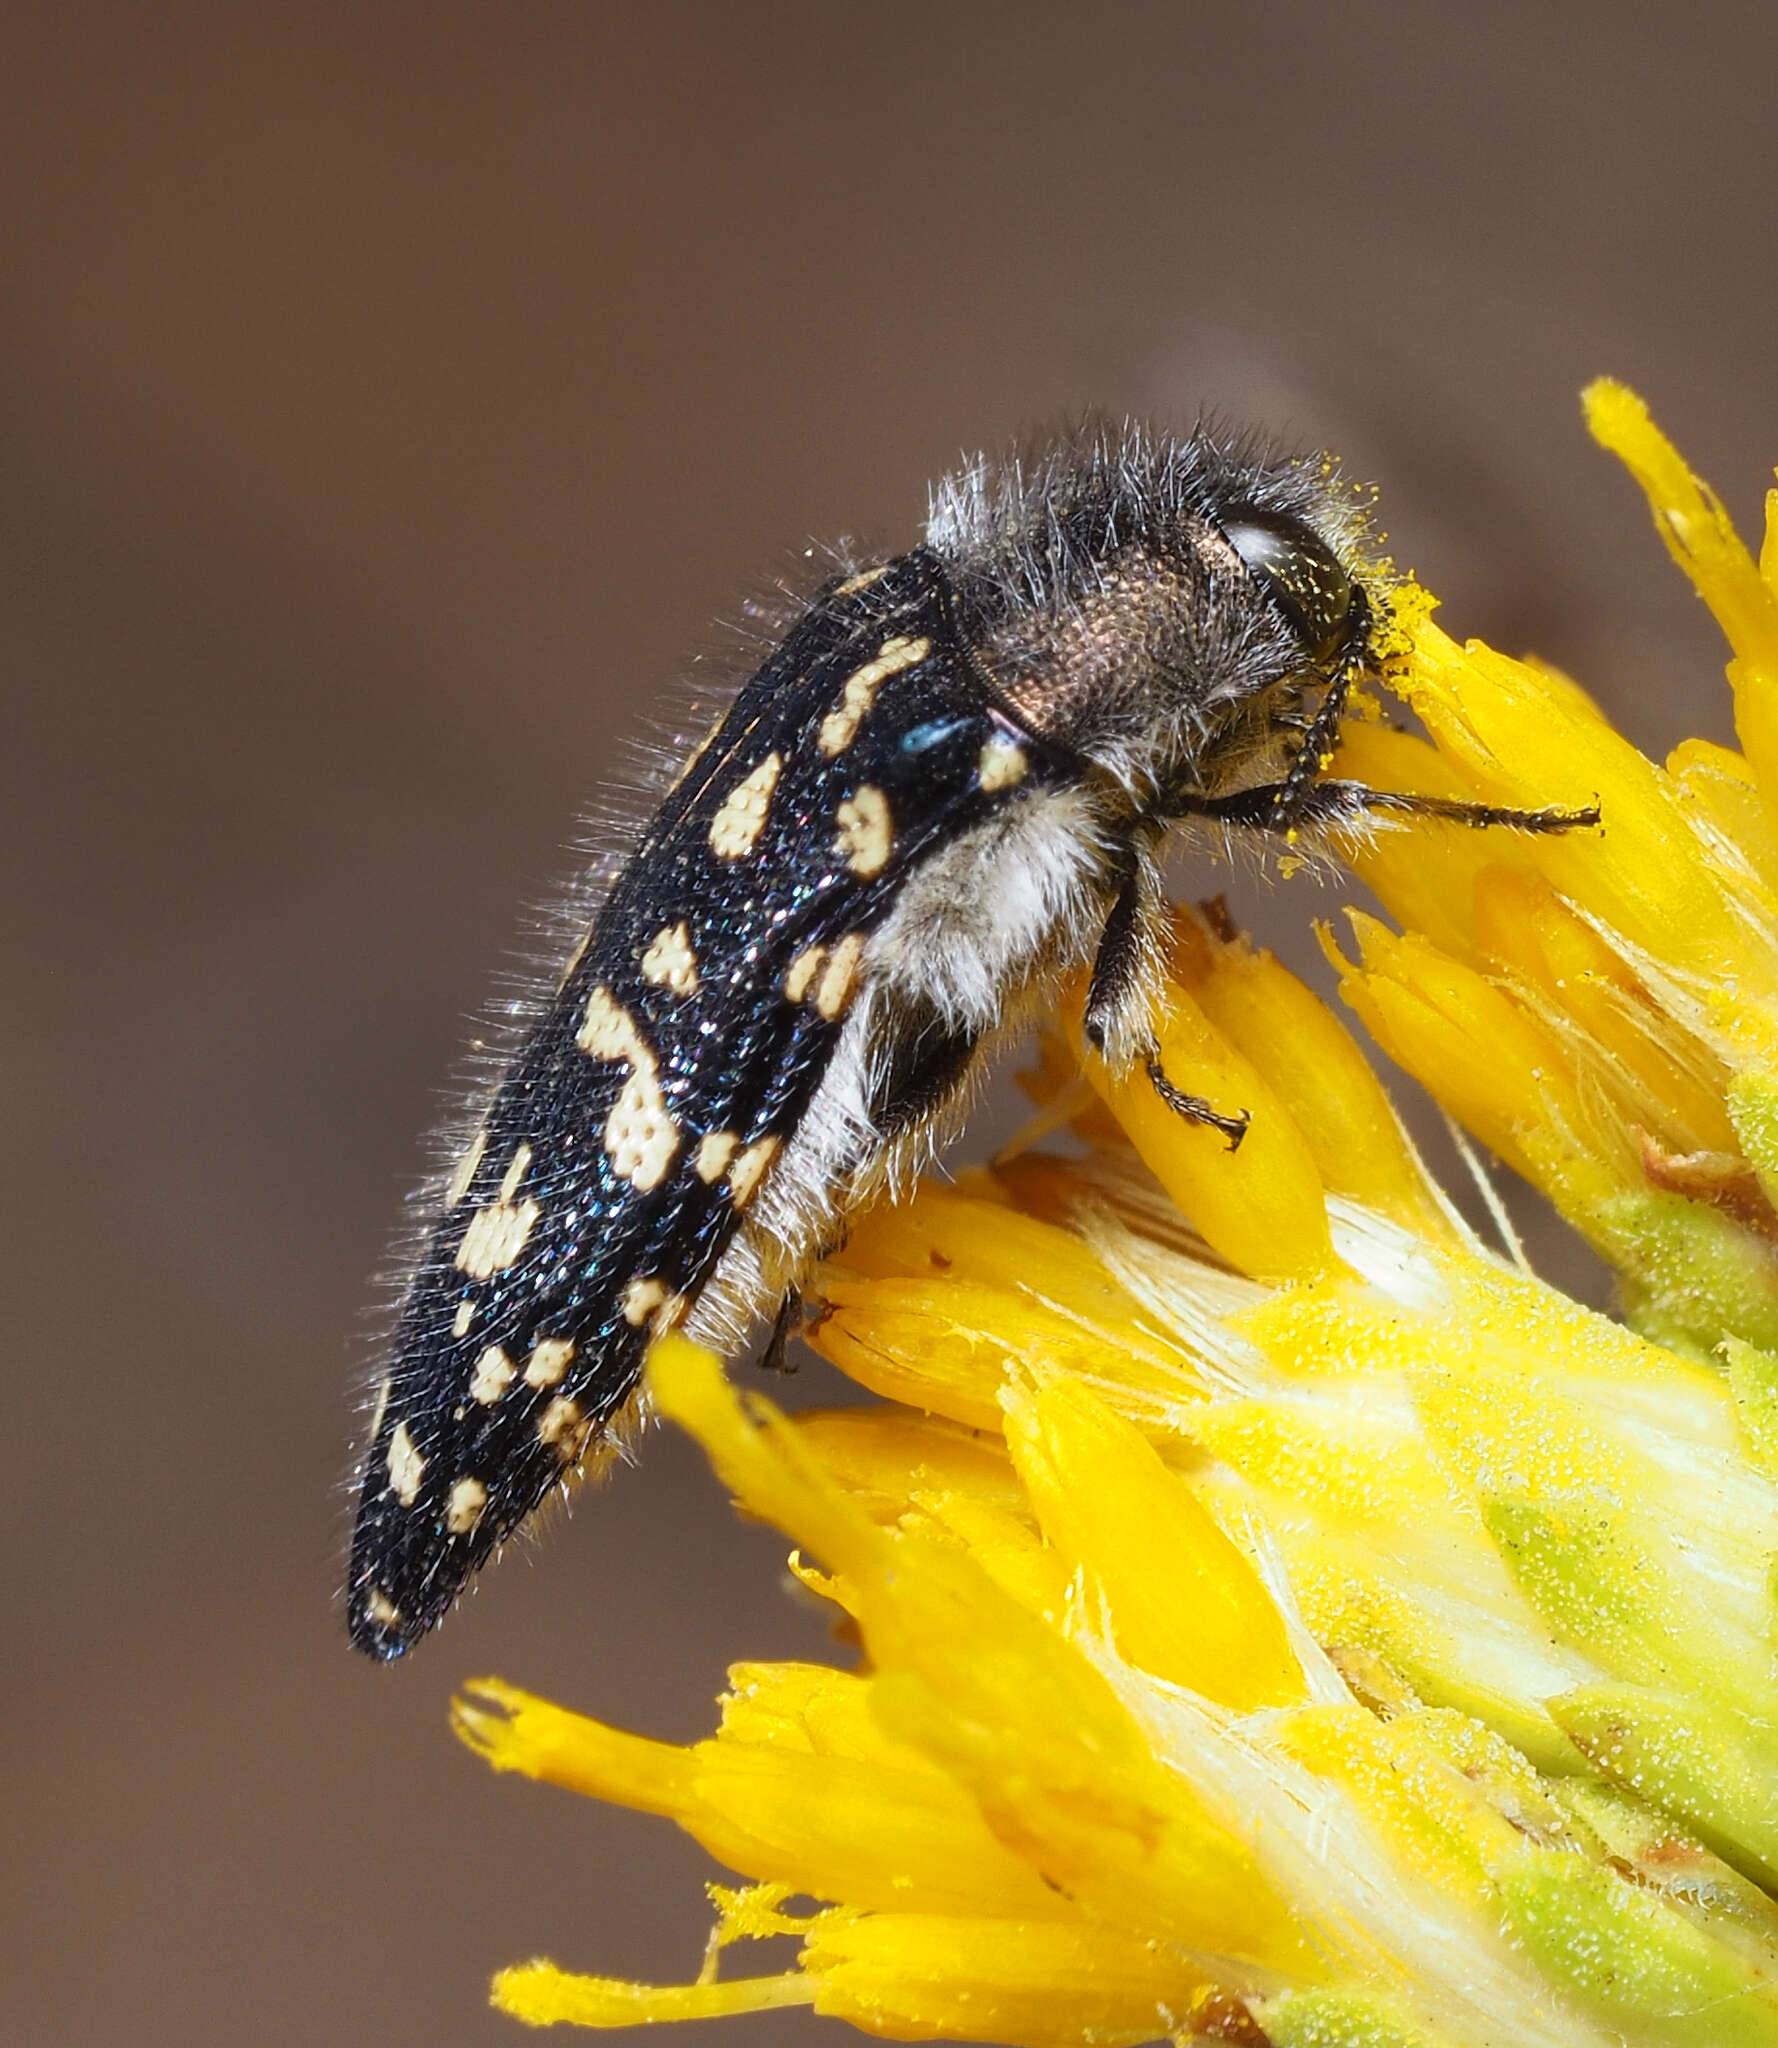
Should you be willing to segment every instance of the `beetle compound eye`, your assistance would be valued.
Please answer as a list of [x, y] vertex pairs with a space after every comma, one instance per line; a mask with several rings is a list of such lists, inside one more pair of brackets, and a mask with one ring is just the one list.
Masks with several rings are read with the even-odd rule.
[[1310, 528], [1274, 515], [1245, 515], [1222, 521], [1222, 532], [1249, 571], [1266, 587], [1317, 663], [1326, 660], [1337, 651], [1346, 635], [1354, 595], [1351, 577], [1326, 544]]

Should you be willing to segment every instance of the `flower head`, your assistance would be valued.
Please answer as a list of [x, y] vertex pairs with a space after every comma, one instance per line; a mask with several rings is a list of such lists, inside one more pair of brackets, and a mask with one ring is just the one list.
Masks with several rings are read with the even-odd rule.
[[[716, 1735], [683, 1749], [621, 1732], [488, 1680], [457, 1704], [458, 1732], [493, 1764], [673, 1818], [747, 1884], [718, 1888], [710, 1965], [697, 1985], [655, 1989], [528, 1964], [497, 1979], [495, 2001], [522, 2019], [611, 2026], [809, 2003], [879, 2035], [1035, 2044], [1210, 2038], [1286, 2048], [1778, 2043], [1778, 1721], [1771, 1575], [1778, 1542], [1778, 767], [1778, 543], [1757, 568], [1634, 399], [1595, 386], [1588, 416], [1646, 487], [1663, 536], [1726, 628], [1743, 753], [1688, 742], [1661, 769], [1634, 752], [1565, 677], [1444, 636], [1411, 586], [1395, 606], [1387, 675], [1431, 739], [1353, 722], [1338, 772], [1385, 786], [1523, 807], [1600, 804], [1601, 830], [1524, 840], [1432, 822], [1355, 835], [1343, 851], [1403, 929], [1358, 916], [1341, 992], [1381, 1046], [1590, 1237], [1620, 1276], [1625, 1322], [1586, 1312], [1481, 1243], [1428, 1176], [1353, 1037], [1311, 991], [1209, 914], [1178, 913], [1158, 1037], [1165, 1070], [1252, 1117], [1238, 1152], [1085, 1049], [1075, 1003], [1045, 1036], [1032, 1086], [1078, 1156], [1026, 1152], [873, 1214], [819, 1277], [816, 1346], [881, 1404], [791, 1419], [733, 1392], [709, 1356], [668, 1337], [650, 1367], [659, 1410], [697, 1437], [740, 1502], [797, 1543], [796, 1568], [863, 1644], [859, 1667], [737, 1666]], [[751, 1977], [717, 1970], [728, 1945], [788, 1933], [802, 1944], [794, 1969]]]

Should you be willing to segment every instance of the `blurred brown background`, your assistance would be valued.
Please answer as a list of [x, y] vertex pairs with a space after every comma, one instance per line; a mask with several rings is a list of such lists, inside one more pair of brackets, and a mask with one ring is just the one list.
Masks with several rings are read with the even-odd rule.
[[[1747, 521], [1778, 451], [1774, 44], [1769, 8], [1509, 5], [831, 6], [380, 5], [7, 7], [0, 16], [0, 606], [7, 926], [0, 1052], [8, 1134], [5, 1659], [0, 2035], [8, 2044], [513, 2042], [481, 2002], [491, 1968], [544, 1949], [573, 1965], [670, 1979], [698, 1967], [705, 1861], [670, 1831], [487, 1775], [445, 1733], [452, 1684], [489, 1669], [656, 1734], [697, 1735], [727, 1658], [821, 1647], [817, 1623], [783, 1594], [779, 1542], [736, 1527], [692, 1455], [665, 1437], [531, 1558], [511, 1557], [439, 1639], [391, 1671], [350, 1657], [333, 1607], [355, 1348], [371, 1272], [475, 1004], [627, 722], [806, 533], [912, 536], [928, 479], [959, 452], [1093, 402], [1187, 425], [1202, 401], [1332, 444], [1379, 482], [1397, 551], [1446, 593], [1448, 622], [1562, 660], [1603, 692], [1645, 744], [1726, 727], [1713, 632], [1660, 556], [1630, 487], [1582, 436], [1575, 392], [1601, 368], [1631, 379]], [[1302, 934], [1322, 900], [1289, 888], [1258, 900], [1267, 935]], [[832, 2032], [797, 2013], [729, 2029], [736, 2047]]]

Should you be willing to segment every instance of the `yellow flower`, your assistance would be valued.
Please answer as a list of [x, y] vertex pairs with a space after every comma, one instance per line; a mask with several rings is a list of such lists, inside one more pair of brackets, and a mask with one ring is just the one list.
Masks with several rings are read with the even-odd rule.
[[[1159, 1036], [1166, 1069], [1253, 1121], [1238, 1153], [1085, 1051], [1076, 998], [1039, 1049], [1040, 1122], [1072, 1125], [1076, 1156], [1026, 1152], [873, 1215], [818, 1279], [817, 1348], [883, 1402], [792, 1419], [732, 1391], [714, 1361], [677, 1337], [656, 1347], [650, 1381], [661, 1413], [695, 1434], [740, 1502], [797, 1543], [796, 1569], [863, 1642], [859, 1667], [737, 1666], [715, 1735], [685, 1749], [626, 1734], [490, 1680], [467, 1688], [455, 1725], [493, 1765], [673, 1818], [747, 1884], [712, 1888], [718, 1923], [700, 1982], [654, 1989], [527, 1963], [496, 1980], [495, 2003], [525, 2021], [617, 2026], [808, 2004], [880, 2035], [1033, 2045], [1209, 2038], [1275, 2048], [1778, 2047], [1778, 1092], [1778, 541], [1757, 567], [1632, 397], [1597, 386], [1588, 417], [1644, 484], [1667, 542], [1726, 628], [1743, 755], [1691, 741], [1660, 768], [1634, 753], [1567, 678], [1443, 636], [1411, 587], [1392, 616], [1387, 675], [1431, 740], [1354, 723], [1339, 766], [1378, 784], [1520, 806], [1600, 803], [1600, 830], [1524, 840], [1434, 823], [1352, 834], [1344, 852], [1404, 929], [1360, 916], [1341, 990], [1382, 1047], [1584, 1231], [1618, 1272], [1627, 1320], [1588, 1313], [1479, 1241], [1427, 1175], [1354, 1039], [1308, 989], [1209, 915], [1178, 914]], [[793, 1969], [720, 1975], [731, 1944], [787, 1934], [801, 1943]]]
[[1408, 930], [1399, 938], [1372, 919], [1354, 919], [1360, 960], [1345, 971], [1343, 993], [1382, 1045], [1504, 1159], [1535, 1182], [1619, 1271], [1626, 1311], [1637, 1328], [1708, 1358], [1729, 1334], [1766, 1349], [1778, 1345], [1778, 889], [1771, 806], [1778, 749], [1778, 497], [1771, 498], [1763, 569], [1743, 549], [1715, 498], [1690, 476], [1631, 393], [1602, 382], [1587, 393], [1588, 420], [1648, 490], [1657, 526], [1730, 637], [1737, 718], [1748, 756], [1690, 740], [1662, 768], [1640, 756], [1569, 679], [1473, 643], [1460, 648], [1432, 624], [1429, 601], [1412, 591], [1396, 609], [1390, 679], [1432, 734], [1434, 745], [1354, 723], [1341, 750], [1341, 771], [1405, 788], [1506, 802], [1600, 803], [1601, 829], [1513, 842], [1447, 825], [1376, 836], [1351, 848], [1351, 863]]

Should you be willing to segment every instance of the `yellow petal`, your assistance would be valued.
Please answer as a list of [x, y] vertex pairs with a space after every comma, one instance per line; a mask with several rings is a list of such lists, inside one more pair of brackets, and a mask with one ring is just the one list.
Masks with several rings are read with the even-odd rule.
[[880, 1204], [865, 1218], [845, 1245], [845, 1268], [874, 1277], [934, 1276], [1026, 1293], [1097, 1326], [1116, 1327], [1134, 1320], [1134, 1303], [1076, 1234], [1019, 1212], [1002, 1201], [992, 1202], [926, 1181], [912, 1204]]
[[1729, 670], [1741, 743], [1770, 804], [1778, 790], [1778, 602], [1771, 579], [1761, 574], [1716, 495], [1691, 473], [1676, 450], [1654, 424], [1642, 399], [1611, 379], [1600, 379], [1588, 388], [1584, 400], [1588, 425], [1598, 441], [1618, 455], [1643, 489], [1663, 542], [1717, 619], [1735, 654]]
[[[1023, 1360], [1039, 1356], [1095, 1380], [1113, 1381], [1124, 1398], [1163, 1414], [1202, 1393], [1195, 1363], [1137, 1318], [1134, 1301], [1122, 1296], [1125, 1313], [1083, 1319], [1064, 1284], [1050, 1301], [1042, 1297], [1053, 1279], [1066, 1280], [1040, 1262], [1025, 1269], [1031, 1284], [1025, 1292], [936, 1277], [855, 1279], [838, 1263], [824, 1270], [819, 1287], [824, 1316], [808, 1333], [812, 1348], [869, 1391], [936, 1413], [969, 1428], [998, 1432], [1002, 1419], [997, 1397], [1008, 1371]], [[983, 1216], [977, 1242], [995, 1234], [992, 1211]], [[926, 1207], [924, 1190], [914, 1209]]]
[[962, 1491], [1002, 1509], [1024, 1509], [1025, 1496], [999, 1439], [903, 1407], [888, 1406], [806, 1411], [796, 1416], [794, 1426], [831, 1476], [862, 1502], [877, 1520], [894, 1521], [911, 1500], [922, 1493]]
[[[1401, 927], [1415, 931], [1458, 959], [1470, 960], [1473, 949], [1473, 900], [1475, 879], [1484, 868], [1504, 862], [1533, 867], [1524, 841], [1509, 833], [1432, 820], [1408, 821], [1382, 814], [1366, 831], [1340, 835], [1341, 857], [1375, 893]], [[1332, 773], [1379, 789], [1463, 801], [1477, 801], [1482, 793], [1475, 780], [1421, 738], [1386, 727], [1353, 723], [1344, 731]]]
[[957, 2038], [1024, 2048], [1132, 2048], [1187, 2027], [1214, 1988], [1191, 1958], [1167, 1945], [1115, 1928], [1083, 1924], [1064, 1927], [884, 1914], [822, 1922], [810, 1933], [801, 1962], [816, 1985], [815, 2010], [893, 2039]]
[[[1021, 1515], [959, 1491], [940, 1496], [925, 1493], [918, 1498], [921, 1515], [932, 1529], [954, 1536], [1002, 1590], [1010, 1594], [1024, 1609], [1059, 1630], [1065, 1626], [1069, 1609], [1069, 1574], [1063, 1558], [1043, 1540], [1027, 1507]], [[903, 1526], [919, 1526], [911, 1516]]]
[[[1048, 1316], [1033, 1312], [1010, 1290], [902, 1279], [853, 1279], [834, 1267], [820, 1279], [822, 1318], [806, 1335], [816, 1352], [868, 1391], [982, 1431], [999, 1424], [998, 1391], [1011, 1364], [1026, 1349], [1053, 1334]], [[1064, 1342], [1076, 1334], [1063, 1327]]]
[[1190, 1121], [1163, 1100], [1139, 1062], [1120, 1075], [1086, 1049], [1078, 1031], [1082, 988], [1068, 1006], [1069, 1036], [1086, 1073], [1154, 1175], [1211, 1245], [1244, 1273], [1280, 1278], [1323, 1271], [1335, 1262], [1325, 1209], [1325, 1193], [1312, 1151], [1280, 1098], [1264, 1083], [1255, 1067], [1215, 1029], [1201, 1007], [1176, 983], [1167, 983], [1156, 1033], [1160, 1068], [1175, 1087], [1209, 1102], [1221, 1115], [1248, 1115], [1248, 1129], [1237, 1148], [1214, 1126]]
[[1342, 972], [1341, 993], [1393, 1059], [1420, 1080], [1491, 1149], [1546, 1188], [1567, 1209], [1585, 1211], [1619, 1189], [1640, 1185], [1630, 1133], [1600, 1122], [1563, 1045], [1513, 998], [1477, 973], [1410, 935], [1397, 937], [1374, 919], [1350, 913], [1363, 958], [1359, 969], [1333, 955]]
[[681, 1339], [667, 1338], [651, 1353], [650, 1382], [662, 1411], [697, 1436], [719, 1472], [747, 1505], [821, 1552], [857, 1589], [862, 1627], [873, 1659], [872, 1708], [890, 1736], [919, 1750], [972, 1798], [992, 1833], [1063, 1899], [1072, 1899], [1090, 1916], [1155, 1939], [1173, 1940], [1318, 1978], [1320, 1973], [1291, 1912], [1243, 1848], [1154, 1757], [1145, 1736], [1103, 1676], [1072, 1646], [995, 1584], [961, 1547], [880, 1529], [832, 1486], [786, 1424], [764, 1403], [753, 1403], [751, 1423], [712, 1359]]
[[1527, 807], [1600, 803], [1601, 828], [1544, 835], [1524, 842], [1532, 860], [1563, 897], [1622, 936], [1635, 955], [1663, 963], [1677, 990], [1746, 1054], [1778, 1056], [1778, 951], [1771, 936], [1752, 927], [1724, 894], [1669, 779], [1595, 713], [1552, 685], [1547, 675], [1474, 642], [1461, 649], [1428, 621], [1419, 628], [1400, 686], [1437, 741], [1495, 802]]
[[1745, 870], [1756, 877], [1769, 899], [1760, 906], [1766, 923], [1778, 923], [1769, 903], [1778, 888], [1778, 836], [1746, 756], [1698, 738], [1683, 740], [1668, 757], [1666, 768], [1709, 856], [1729, 878], [1728, 886], [1747, 887]]
[[1083, 1571], [1101, 1595], [1110, 1633], [1123, 1659], [1162, 1679], [1204, 1694], [1241, 1712], [1302, 1700], [1304, 1680], [1270, 1588], [1182, 1480], [1168, 1469], [1142, 1435], [1076, 1384], [1048, 1374], [1035, 1386], [1010, 1385], [1002, 1397], [1008, 1413], [1008, 1443], [1048, 1538], [1070, 1571]]
[[592, 1797], [616, 1797], [632, 1809], [677, 1817], [695, 1806], [694, 1767], [689, 1751], [611, 1728], [573, 1713], [492, 1677], [471, 1682], [452, 1706], [452, 1730], [496, 1772], [512, 1771]]
[[1175, 918], [1179, 978], [1226, 1042], [1239, 1048], [1287, 1108], [1327, 1187], [1385, 1215], [1429, 1242], [1457, 1243], [1459, 1237], [1395, 1114], [1394, 1107], [1353, 1037], [1318, 998], [1272, 956], [1241, 939], [1217, 940], [1189, 912]]
[[613, 1979], [569, 1974], [545, 1959], [500, 1971], [492, 1983], [491, 2002], [496, 2009], [531, 2026], [571, 2024], [592, 2028], [623, 2028], [660, 2022], [723, 2017], [815, 2003], [816, 1985], [796, 1972], [763, 1978], [658, 1988]]
[[1280, 1729], [1281, 1748], [1322, 1777], [1347, 1787], [1373, 1824], [1387, 1831], [1393, 1852], [1404, 1861], [1403, 1883], [1435, 1885], [1458, 1903], [1470, 1903], [1493, 1867], [1510, 1859], [1518, 1843], [1512, 1824], [1422, 1734], [1415, 1714], [1384, 1724], [1360, 1707], [1325, 1706], [1302, 1709], [1290, 1714]]
[[1617, 1112], [1624, 1122], [1662, 1136], [1673, 1151], [1735, 1151], [1737, 1141], [1724, 1104], [1728, 1073], [1710, 1051], [1685, 1032], [1595, 931], [1575, 915], [1541, 876], [1524, 869], [1489, 867], [1478, 878], [1476, 892], [1476, 945], [1492, 966], [1508, 971], [1540, 999], [1545, 1020], [1562, 1020], [1576, 1029], [1601, 1081], [1615, 1090]]
[[[1043, 1919], [1069, 1916], [1069, 1904], [989, 1834], [969, 1797], [917, 1752], [896, 1748], [867, 1716], [868, 1746], [834, 1753], [817, 1752], [796, 1707], [760, 1681], [760, 1671], [797, 1689], [797, 1667], [756, 1667], [750, 1692], [728, 1702], [724, 1737], [682, 1749], [645, 1741], [491, 1681], [481, 1681], [454, 1707], [453, 1724], [460, 1737], [497, 1770], [517, 1770], [584, 1795], [670, 1817], [728, 1867], [750, 1877], [792, 1884], [797, 1891], [850, 1903]], [[823, 1724], [830, 1742], [842, 1724], [833, 1707], [833, 1674], [822, 1674], [818, 1688], [828, 1698]]]

